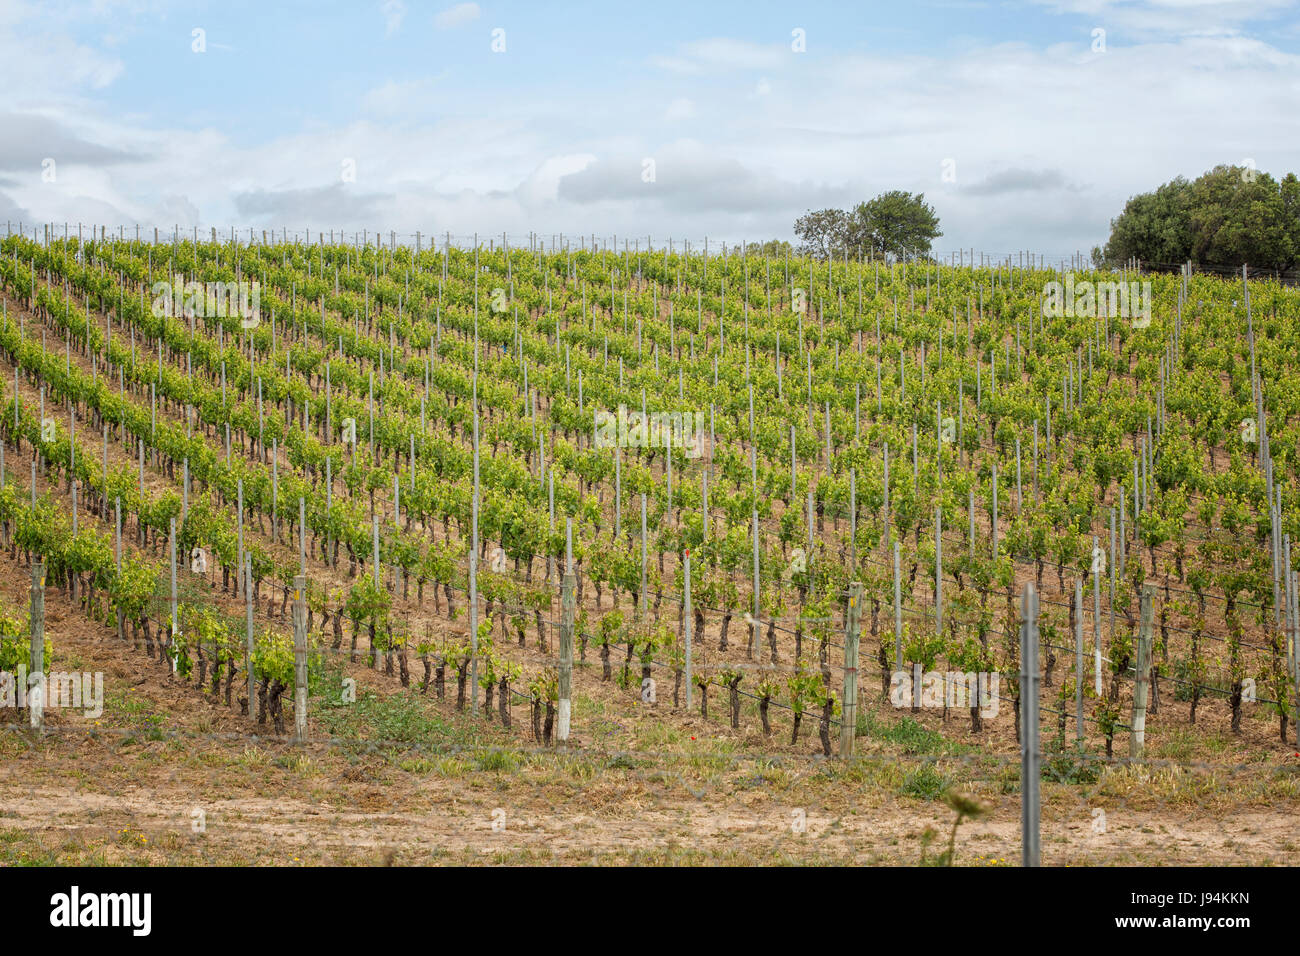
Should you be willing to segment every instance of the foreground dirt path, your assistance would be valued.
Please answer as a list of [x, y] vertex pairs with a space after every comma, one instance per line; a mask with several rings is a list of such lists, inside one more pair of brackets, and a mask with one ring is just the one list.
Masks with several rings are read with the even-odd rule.
[[[435, 788], [421, 808], [365, 809], [332, 801], [219, 796], [149, 787], [125, 793], [26, 790], [7, 773], [1, 787], [0, 841], [69, 861], [284, 864], [431, 864], [437, 862], [718, 862], [722, 864], [916, 864], [927, 826], [938, 834], [929, 856], [944, 848], [952, 818], [941, 803], [931, 811], [881, 808], [839, 817], [808, 809], [798, 832], [796, 810], [766, 803], [748, 812], [714, 807], [707, 801], [657, 799], [654, 805], [595, 808], [525, 804], [505, 796]], [[1058, 865], [1198, 862], [1229, 865], [1255, 861], [1287, 866], [1300, 863], [1290, 818], [1280, 813], [1249, 813], [1235, 819], [1229, 832], [1216, 821], [1177, 819], [1174, 814], [1126, 813], [1105, 832], [1095, 832], [1087, 819], [1047, 819], [1043, 831], [1044, 863]], [[958, 834], [958, 865], [1018, 865], [1019, 822], [998, 818], [964, 824]]]

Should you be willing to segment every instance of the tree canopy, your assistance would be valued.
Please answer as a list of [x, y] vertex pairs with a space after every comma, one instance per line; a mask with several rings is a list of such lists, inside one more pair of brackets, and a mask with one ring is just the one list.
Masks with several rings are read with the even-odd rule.
[[1255, 267], [1288, 270], [1300, 262], [1300, 180], [1291, 172], [1279, 182], [1268, 174], [1244, 167], [1220, 165], [1191, 182], [1180, 176], [1151, 192], [1131, 197], [1120, 216], [1111, 221], [1111, 233], [1104, 249], [1095, 251], [1094, 256], [1113, 266], [1135, 257], [1151, 263], [1179, 263], [1190, 260], [1202, 266], [1232, 268], [1247, 264]]
[[924, 201], [924, 195], [892, 190], [847, 210], [829, 208], [808, 212], [795, 221], [794, 230], [801, 242], [800, 251], [821, 259], [847, 253], [851, 258], [870, 255], [883, 256], [923, 255], [929, 252], [932, 240], [942, 235], [934, 209]]

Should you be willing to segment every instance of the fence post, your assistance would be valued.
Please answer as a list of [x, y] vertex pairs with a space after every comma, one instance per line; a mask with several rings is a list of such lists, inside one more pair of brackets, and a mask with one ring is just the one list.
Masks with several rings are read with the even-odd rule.
[[244, 563], [243, 559], [244, 553], [243, 526], [244, 502], [242, 477], [237, 482], [237, 555], [235, 579], [233, 583], [232, 595], [237, 594], [242, 583], [239, 579], [241, 576], [239, 572]]
[[1287, 572], [1292, 584], [1292, 628], [1290, 644], [1294, 677], [1295, 701], [1295, 718], [1293, 722], [1293, 729], [1298, 743], [1300, 743], [1300, 647], [1297, 643], [1297, 633], [1300, 627], [1297, 622], [1300, 618], [1300, 575], [1290, 570], [1291, 565], [1287, 564]]
[[968, 543], [970, 558], [973, 560], [975, 556], [975, 543], [976, 539], [975, 516], [975, 493], [973, 485], [968, 491], [968, 497], [969, 545]]
[[[120, 497], [115, 497], [114, 514], [114, 526], [115, 530], [114, 539], [115, 568], [117, 575], [121, 576], [122, 564], [122, 523], [121, 502]], [[120, 607], [115, 607], [115, 613], [118, 638], [124, 640], [124, 616]]]
[[273, 542], [279, 543], [278, 532], [278, 439], [272, 438], [272, 496], [271, 519], [271, 534]]
[[1015, 438], [1016, 468], [1016, 488], [1017, 492], [1016, 503], [1016, 511], [1019, 515], [1023, 510], [1023, 496], [1021, 470], [1021, 449], [1019, 436]]
[[245, 564], [243, 569], [245, 577], [245, 602], [246, 650], [245, 665], [248, 694], [249, 717], [253, 716], [253, 702], [255, 698], [255, 678], [253, 665], [254, 643], [253, 598], [253, 577], [251, 569], [251, 555], [245, 553]]
[[38, 731], [43, 730], [44, 690], [46, 684], [44, 678], [44, 623], [45, 613], [44, 604], [45, 564], [43, 559], [34, 559], [31, 565], [30, 668], [28, 675], [28, 708], [31, 728]]
[[998, 556], [998, 471], [996, 460], [992, 465], [991, 479], [992, 483], [992, 503], [991, 526], [992, 558], [996, 563]]
[[[702, 535], [704, 544], [707, 545], [709, 534], [709, 511], [708, 490], [709, 475], [707, 471], [704, 471], [701, 476], [702, 500]], [[618, 537], [617, 530], [615, 537]]]
[[887, 442], [884, 446], [883, 463], [883, 513], [882, 520], [883, 524], [882, 543], [887, 549], [890, 538], [890, 489], [889, 466], [889, 447]]
[[761, 660], [760, 638], [761, 612], [760, 556], [759, 551], [759, 526], [756, 508], [751, 508], [752, 532], [752, 561], [753, 567], [752, 576], [753, 622], [751, 626], [752, 640], [750, 647], [751, 659]]
[[683, 616], [684, 650], [684, 664], [686, 708], [689, 713], [692, 706], [692, 612], [691, 585], [691, 555], [688, 547], [684, 553], [683, 575], [684, 591]]
[[1136, 669], [1130, 743], [1130, 757], [1138, 759], [1143, 758], [1145, 741], [1145, 729], [1149, 687], [1149, 671], [1151, 664], [1151, 648], [1154, 587], [1149, 585], [1144, 585], [1140, 600], [1140, 626], [1138, 635]]
[[293, 628], [294, 634], [294, 677], [295, 683], [294, 716], [295, 725], [294, 742], [298, 744], [305, 743], [307, 738], [307, 702], [308, 686], [307, 673], [306, 576], [299, 575], [294, 578]]
[[902, 620], [901, 597], [901, 566], [900, 545], [896, 540], [893, 544], [893, 575], [895, 654], [895, 670], [901, 670], [902, 660]]
[[856, 505], [856, 469], [850, 468], [850, 530], [851, 552], [851, 567], [856, 571], [857, 566]]
[[178, 667], [177, 635], [179, 630], [177, 584], [177, 553], [176, 520], [173, 516], [169, 522], [170, 585], [170, 602], [171, 620], [170, 651], [171, 673], [176, 674]]
[[942, 525], [941, 506], [936, 503], [935, 510], [935, 616], [936, 636], [941, 638], [943, 621], [942, 616], [943, 605], [942, 592], [942, 544], [941, 531]]
[[1020, 639], [1021, 761], [1022, 816], [1021, 821], [1022, 849], [1022, 867], [1037, 867], [1040, 863], [1040, 802], [1039, 737], [1038, 596], [1033, 582], [1026, 582], [1022, 594]]
[[842, 713], [840, 747], [840, 758], [846, 759], [852, 756], [855, 742], [858, 690], [858, 669], [862, 584], [857, 581], [850, 583], [848, 604], [846, 615]]
[[[1290, 678], [1294, 681], [1295, 673], [1294, 632], [1295, 626], [1293, 580], [1293, 573], [1291, 569], [1290, 539], [1289, 534], [1285, 536], [1283, 596], [1285, 607], [1284, 628], [1283, 632], [1285, 645], [1286, 664]], [[1285, 744], [1285, 731], [1282, 735]], [[1286, 696], [1284, 691], [1280, 696]]]
[[640, 596], [640, 606], [637, 611], [641, 619], [645, 618], [644, 609], [648, 600], [647, 565], [647, 496], [643, 491], [640, 498]]
[[790, 499], [791, 504], [795, 500], [797, 484], [797, 464], [796, 441], [795, 425], [789, 425], [790, 449]]
[[1082, 580], [1076, 577], [1074, 593], [1076, 661], [1075, 670], [1076, 741], [1081, 750], [1084, 736], [1083, 723], [1083, 700], [1084, 666], [1082, 591]]
[[566, 571], [562, 580], [561, 599], [560, 653], [558, 683], [558, 709], [556, 735], [557, 746], [566, 750], [569, 735], [571, 715], [571, 687], [573, 663], [574, 627], [576, 612], [575, 589], [575, 575], [571, 569]]

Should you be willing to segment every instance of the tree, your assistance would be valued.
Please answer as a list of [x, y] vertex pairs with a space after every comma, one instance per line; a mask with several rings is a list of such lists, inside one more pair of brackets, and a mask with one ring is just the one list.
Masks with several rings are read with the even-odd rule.
[[1203, 265], [1221, 268], [1235, 268], [1244, 264], [1275, 269], [1290, 269], [1300, 258], [1300, 182], [1293, 172], [1277, 182], [1268, 174], [1244, 167], [1220, 165], [1191, 182], [1180, 176], [1150, 192], [1131, 197], [1120, 216], [1111, 221], [1111, 233], [1101, 257], [1112, 266], [1134, 257], [1155, 263], [1180, 263], [1189, 259]]
[[1187, 260], [1191, 245], [1189, 218], [1189, 183], [1181, 176], [1151, 192], [1138, 195], [1128, 201], [1122, 214], [1111, 222], [1111, 235], [1103, 251], [1104, 260], [1113, 266], [1134, 257], [1157, 262], [1179, 262]]
[[827, 209], [810, 211], [795, 221], [794, 231], [802, 241], [800, 252], [822, 260], [834, 255], [865, 256], [869, 254], [897, 256], [928, 253], [933, 239], [943, 234], [938, 230], [939, 221], [933, 208], [924, 202], [924, 195], [895, 190], [884, 193], [849, 210]]
[[849, 237], [850, 215], [843, 210], [827, 208], [815, 211], [809, 211], [794, 222], [794, 232], [801, 241], [799, 252], [819, 259], [826, 259], [835, 251], [847, 248]]
[[850, 247], [856, 246], [860, 253], [868, 249], [878, 255], [891, 255], [895, 256], [927, 254], [931, 247], [932, 240], [942, 235], [934, 208], [925, 202], [923, 193], [913, 194], [898, 190], [894, 190], [882, 194], [867, 202], [859, 204], [851, 213]]

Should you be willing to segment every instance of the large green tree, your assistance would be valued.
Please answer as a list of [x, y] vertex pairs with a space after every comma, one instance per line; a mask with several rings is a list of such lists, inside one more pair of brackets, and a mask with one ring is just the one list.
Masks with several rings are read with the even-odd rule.
[[801, 242], [801, 251], [822, 259], [835, 255], [865, 256], [869, 254], [899, 256], [928, 254], [933, 239], [942, 235], [934, 208], [924, 201], [924, 195], [895, 190], [884, 193], [849, 210], [829, 209], [810, 211], [795, 221], [794, 229]]
[[849, 232], [849, 214], [839, 209], [828, 208], [814, 211], [810, 210], [795, 221], [794, 226], [795, 235], [801, 240], [799, 252], [820, 259], [826, 259], [832, 254], [842, 254], [848, 248], [855, 257], [858, 250], [850, 249]]
[[1279, 182], [1266, 173], [1243, 167], [1221, 165], [1190, 182], [1181, 176], [1153, 191], [1130, 198], [1122, 214], [1111, 222], [1111, 235], [1100, 257], [1113, 266], [1133, 257], [1152, 263], [1173, 264], [1189, 260], [1207, 267], [1234, 268], [1247, 264], [1257, 267], [1286, 270], [1300, 262], [1300, 181], [1293, 172]]
[[867, 202], [858, 205], [852, 212], [851, 236], [861, 245], [870, 249], [877, 254], [887, 254], [896, 256], [929, 254], [932, 240], [942, 235], [934, 208], [924, 202], [924, 195], [895, 190], [882, 194]]

